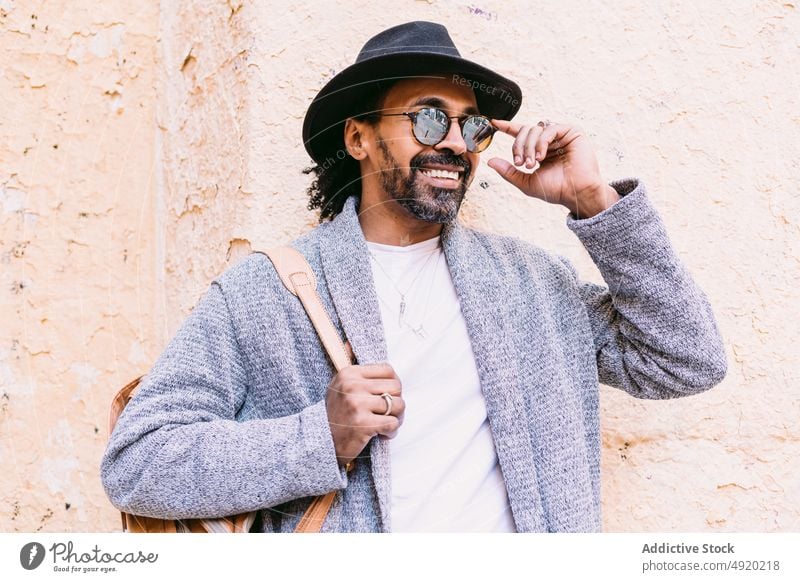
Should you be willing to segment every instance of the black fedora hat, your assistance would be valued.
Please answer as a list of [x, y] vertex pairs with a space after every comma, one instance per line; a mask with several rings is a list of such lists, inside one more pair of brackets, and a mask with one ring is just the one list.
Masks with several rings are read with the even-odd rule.
[[321, 89], [308, 108], [303, 125], [303, 139], [305, 147], [313, 160], [320, 164], [328, 157], [344, 155], [343, 124], [347, 117], [364, 112], [352, 110], [370, 89], [375, 81], [392, 81], [416, 77], [441, 77], [473, 88], [480, 113], [490, 118], [511, 120], [521, 107], [522, 93], [517, 84], [483, 66], [461, 57], [446, 28], [439, 24], [423, 21], [414, 21], [387, 29], [368, 40], [359, 53], [355, 63], [338, 73]]

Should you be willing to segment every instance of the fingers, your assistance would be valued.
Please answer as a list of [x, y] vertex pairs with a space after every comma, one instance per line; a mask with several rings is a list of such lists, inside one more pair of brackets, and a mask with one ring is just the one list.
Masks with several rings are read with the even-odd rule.
[[397, 397], [401, 396], [402, 388], [401, 382], [397, 379], [371, 379], [364, 381], [364, 387], [369, 393], [369, 395], [380, 395], [384, 393], [388, 393], [393, 397]]
[[377, 434], [385, 436], [391, 439], [395, 437], [402, 423], [402, 419], [392, 416], [380, 416], [381, 421], [378, 429]]
[[[401, 395], [401, 382], [393, 367], [387, 361], [378, 363], [348, 366], [338, 371], [331, 380], [325, 398], [326, 410], [336, 453], [341, 463], [351, 460], [361, 452], [371, 438], [378, 434], [393, 439], [403, 422], [406, 405]], [[380, 396], [385, 393], [391, 397], [391, 408], [387, 399]]]
[[552, 124], [542, 130], [535, 143], [533, 154], [535, 160], [544, 160], [551, 151], [560, 147], [555, 141], [557, 138], [561, 138], [568, 128], [559, 124]]
[[404, 414], [406, 405], [404, 399], [399, 396], [392, 396], [390, 411], [388, 415], [386, 415], [387, 405], [386, 399], [381, 396], [376, 394], [369, 397], [370, 411], [376, 415], [402, 417]]
[[354, 373], [360, 372], [363, 378], [398, 378], [398, 377], [393, 367], [387, 362], [379, 362], [381, 363], [365, 364], [354, 366], [351, 367], [359, 370], [353, 370]]
[[[493, 119], [492, 124], [500, 131], [516, 138], [512, 146], [512, 154], [515, 166], [523, 166], [528, 169], [534, 169], [538, 163], [557, 154], [552, 151], [564, 146], [561, 141], [571, 129], [568, 125], [552, 123], [545, 127], [538, 124], [528, 125], [517, 124], [502, 120]], [[513, 177], [514, 173], [500, 172], [506, 178]]]
[[537, 160], [537, 146], [541, 141], [545, 131], [548, 129], [537, 124], [533, 126], [526, 142], [525, 147], [525, 167], [531, 169], [538, 163], [539, 157]]
[[344, 368], [337, 373], [337, 381], [332, 383], [332, 388], [343, 393], [366, 397], [377, 394], [388, 393], [393, 396], [400, 396], [402, 389], [402, 384], [400, 379], [391, 367], [385, 368], [383, 364], [374, 365], [356, 365]]
[[525, 141], [521, 144], [523, 153], [521, 159], [518, 161], [515, 154], [515, 164], [519, 166], [524, 164], [524, 168], [531, 169], [538, 163], [535, 156], [535, 150], [537, 142], [541, 135], [544, 128], [537, 124], [535, 125], [526, 126], [520, 131], [520, 135], [527, 127], [529, 130], [525, 135]]
[[364, 445], [371, 436], [378, 434], [386, 435], [398, 430], [404, 421], [405, 403], [400, 399], [394, 397], [390, 415], [385, 415], [386, 405], [385, 400], [377, 396], [371, 396], [373, 410], [363, 410], [353, 415], [348, 422], [328, 422], [333, 426], [346, 431], [365, 434]]
[[526, 173], [516, 169], [511, 163], [501, 158], [493, 158], [488, 161], [488, 165], [500, 174], [505, 180], [524, 191], [526, 182], [531, 174]]
[[525, 160], [526, 152], [528, 140], [531, 135], [535, 133], [535, 129], [528, 125], [521, 128], [517, 134], [513, 145], [512, 146], [512, 152], [515, 165], [521, 165]]
[[492, 119], [491, 121], [494, 126], [500, 131], [509, 135], [516, 137], [523, 126], [521, 124], [513, 123], [512, 122], [498, 119]]

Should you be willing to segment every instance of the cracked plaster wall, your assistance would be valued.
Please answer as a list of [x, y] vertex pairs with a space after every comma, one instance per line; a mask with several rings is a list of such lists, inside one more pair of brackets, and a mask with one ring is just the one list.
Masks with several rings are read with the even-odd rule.
[[105, 499], [96, 468], [106, 441], [106, 422], [110, 392], [152, 361], [160, 349], [158, 290], [155, 286], [154, 193], [157, 5], [147, 2], [136, 8], [123, 2], [26, 2], [0, 0], [0, 245], [0, 519], [0, 531], [74, 531], [111, 530], [119, 524]]
[[[45, 3], [0, 1], [0, 96], [0, 319], [0, 531], [110, 531], [118, 528], [118, 516], [103, 495], [96, 470], [104, 447], [107, 404], [115, 389], [151, 364], [214, 276], [252, 249], [284, 242], [314, 226], [316, 218], [305, 209], [307, 179], [300, 171], [309, 161], [299, 139], [304, 110], [320, 86], [352, 61], [365, 40], [380, 29], [411, 19], [445, 22], [463, 54], [517, 79], [526, 96], [518, 120], [572, 120], [591, 134], [605, 179], [640, 176], [668, 227], [674, 247], [712, 302], [726, 343], [730, 373], [722, 385], [698, 397], [664, 402], [639, 402], [611, 388], [601, 388], [604, 529], [611, 531], [800, 531], [798, 318], [800, 175], [798, 148], [798, 11], [795, 2], [734, 2], [699, 10], [694, 3], [568, 2], [530, 6], [530, 2], [317, 2], [292, 5], [213, 0], [149, 3], [136, 8], [122, 3]], [[586, 279], [601, 281], [585, 250], [564, 225], [565, 210], [526, 198], [494, 175], [483, 163], [462, 211], [468, 224], [524, 238], [571, 259]], [[511, 141], [500, 135], [490, 151], [505, 156]]]

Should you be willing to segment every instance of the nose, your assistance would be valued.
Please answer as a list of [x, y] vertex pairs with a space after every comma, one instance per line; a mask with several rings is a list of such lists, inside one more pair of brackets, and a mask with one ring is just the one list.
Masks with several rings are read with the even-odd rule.
[[449, 149], [454, 154], [459, 156], [464, 154], [466, 151], [466, 144], [463, 138], [459, 121], [456, 119], [452, 119], [448, 133], [442, 141], [434, 147], [438, 150]]

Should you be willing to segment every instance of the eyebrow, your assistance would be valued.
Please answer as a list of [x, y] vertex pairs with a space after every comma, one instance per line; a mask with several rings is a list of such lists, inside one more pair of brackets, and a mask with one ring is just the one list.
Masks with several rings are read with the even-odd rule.
[[[447, 109], [447, 103], [441, 98], [433, 96], [425, 96], [419, 98], [410, 105], [411, 108], [420, 105], [426, 105], [443, 109]], [[479, 115], [479, 110], [475, 107], [471, 105], [464, 108], [464, 114], [471, 115]]]

